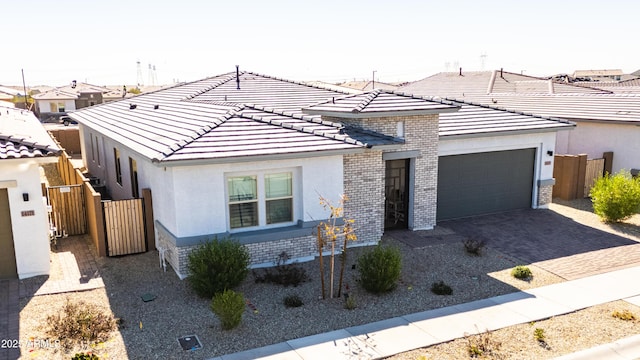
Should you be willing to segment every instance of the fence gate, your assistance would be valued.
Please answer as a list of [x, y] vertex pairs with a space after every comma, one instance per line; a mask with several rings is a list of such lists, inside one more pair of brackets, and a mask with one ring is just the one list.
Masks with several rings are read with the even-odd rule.
[[84, 199], [83, 185], [68, 185], [47, 187], [47, 197], [50, 207], [51, 205], [50, 221], [56, 236], [73, 235], [85, 234], [87, 229]]
[[591, 189], [595, 183], [599, 178], [603, 177], [604, 172], [605, 158], [600, 158], [598, 159], [591, 159], [587, 160], [586, 165], [585, 175], [584, 192], [584, 197], [588, 197]]
[[102, 202], [104, 214], [107, 249], [108, 256], [114, 256], [146, 252], [147, 250], [146, 245], [144, 216], [143, 199], [126, 199], [128, 200], [106, 201]]

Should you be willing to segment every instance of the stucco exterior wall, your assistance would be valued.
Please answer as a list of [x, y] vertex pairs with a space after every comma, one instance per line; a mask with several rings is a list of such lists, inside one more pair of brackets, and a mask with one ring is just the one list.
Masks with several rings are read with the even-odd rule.
[[[7, 189], [9, 204], [18, 278], [22, 279], [39, 275], [50, 274], [50, 248], [48, 234], [48, 216], [44, 198], [43, 200], [40, 178], [39, 163], [31, 159], [17, 159], [13, 160], [0, 160], [0, 185]], [[29, 195], [29, 201], [23, 201], [23, 192]]]
[[640, 169], [640, 126], [606, 123], [577, 122], [576, 128], [572, 131], [567, 132], [558, 137], [558, 154], [588, 154], [588, 159], [601, 158], [604, 152], [614, 151], [612, 170], [615, 173], [623, 169], [629, 170], [633, 168]]

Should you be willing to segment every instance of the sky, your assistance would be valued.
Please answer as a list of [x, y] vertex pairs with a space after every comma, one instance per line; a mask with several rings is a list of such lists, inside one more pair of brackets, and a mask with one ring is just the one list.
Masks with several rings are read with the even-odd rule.
[[74, 80], [99, 85], [155, 85], [196, 80], [234, 71], [237, 64], [243, 70], [294, 80], [337, 82], [374, 79], [384, 82], [414, 81], [445, 71], [472, 71], [500, 69], [535, 76], [543, 76], [589, 69], [622, 69], [626, 74], [640, 69], [640, 49], [636, 40], [640, 31], [640, 2], [632, 0], [538, 0], [534, 1], [506, 0], [306, 0], [108, 0], [103, 1], [65, 0], [23, 0], [3, 2], [0, 7], [0, 85], [22, 85], [22, 71], [27, 86], [43, 85], [62, 86]]

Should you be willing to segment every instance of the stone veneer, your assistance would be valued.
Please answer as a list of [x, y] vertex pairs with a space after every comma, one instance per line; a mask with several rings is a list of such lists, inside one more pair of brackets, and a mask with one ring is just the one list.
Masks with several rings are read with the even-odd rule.
[[537, 205], [539, 208], [544, 207], [548, 207], [548, 204], [552, 203], [552, 199], [553, 185], [548, 185], [544, 186], [539, 186], [538, 191], [538, 203]]
[[350, 199], [345, 209], [346, 217], [356, 219], [356, 227], [360, 230], [359, 236], [367, 241], [379, 241], [384, 225], [384, 191], [385, 163], [382, 159], [383, 153], [418, 150], [420, 155], [412, 160], [413, 170], [409, 185], [413, 184], [413, 207], [410, 211], [409, 225], [412, 230], [431, 229], [436, 226], [437, 177], [438, 155], [438, 114], [431, 115], [382, 117], [358, 119], [337, 118], [323, 116], [323, 120], [337, 122], [384, 134], [390, 136], [397, 137], [397, 122], [404, 122], [404, 143], [399, 149], [391, 151], [379, 151], [371, 150], [363, 154], [344, 156], [344, 183], [345, 193]]

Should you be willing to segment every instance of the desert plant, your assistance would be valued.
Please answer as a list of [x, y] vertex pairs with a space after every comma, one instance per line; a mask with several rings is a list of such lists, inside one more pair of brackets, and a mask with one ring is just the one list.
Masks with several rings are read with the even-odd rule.
[[188, 278], [189, 283], [194, 291], [199, 295], [203, 297], [210, 298], [216, 294], [232, 288], [241, 283], [247, 277], [250, 257], [247, 249], [241, 244], [230, 239], [224, 239], [220, 240], [216, 239], [204, 243], [192, 251], [189, 255], [188, 267], [190, 274]]
[[356, 309], [357, 307], [357, 302], [355, 296], [349, 294], [345, 294], [345, 306], [344, 304], [345, 309], [352, 310]]
[[99, 357], [92, 353], [88, 353], [80, 352], [82, 353], [77, 353], [70, 359], [75, 360], [99, 360]]
[[304, 304], [301, 298], [297, 295], [290, 295], [285, 297], [283, 301], [285, 306], [290, 308], [291, 307], [299, 307], [303, 305]]
[[486, 243], [483, 239], [475, 237], [472, 237], [467, 239], [463, 242], [466, 252], [472, 255], [478, 256], [481, 255], [481, 250], [485, 247]]
[[546, 336], [545, 335], [544, 329], [540, 328], [535, 328], [534, 331], [534, 337], [538, 342], [542, 342], [545, 341]]
[[630, 311], [626, 309], [625, 310], [619, 311], [614, 311], [612, 314], [613, 317], [622, 320], [627, 321], [636, 320], [636, 316]]
[[[341, 266], [340, 271], [337, 297], [341, 296], [342, 285], [343, 281], [345, 264], [347, 260], [347, 243], [350, 241], [356, 241], [357, 237], [353, 227], [354, 219], [344, 219], [344, 210], [345, 204], [348, 199], [343, 193], [340, 197], [339, 205], [335, 205], [329, 200], [320, 195], [320, 203], [325, 209], [329, 209], [330, 213], [328, 221], [323, 221], [318, 224], [316, 233], [317, 239], [317, 245], [319, 253], [319, 266], [320, 270], [322, 298], [325, 299], [325, 286], [324, 273], [323, 252], [324, 246], [330, 246], [329, 296], [333, 299], [334, 293], [334, 278], [335, 256], [336, 246], [341, 246], [337, 243], [339, 238], [342, 238]], [[339, 225], [338, 220], [343, 219], [343, 225]]]
[[434, 282], [431, 287], [431, 291], [435, 294], [440, 295], [451, 295], [453, 291], [452, 292], [452, 288], [441, 280], [442, 281], [436, 282]]
[[386, 247], [379, 244], [369, 251], [363, 254], [358, 260], [358, 269], [360, 276], [359, 280], [362, 286], [368, 291], [376, 294], [391, 291], [396, 287], [396, 281], [400, 278], [401, 270], [401, 253], [399, 249], [391, 247]]
[[220, 318], [221, 325], [224, 330], [232, 329], [239, 325], [244, 311], [245, 301], [242, 294], [231, 290], [225, 290], [224, 292], [214, 295], [210, 305], [211, 310]]
[[499, 352], [501, 346], [500, 342], [496, 341], [492, 338], [492, 334], [488, 330], [483, 333], [478, 334], [473, 336], [466, 336], [467, 343], [466, 347], [468, 355], [472, 358], [485, 357], [498, 359], [502, 358]]
[[515, 278], [523, 280], [528, 279], [532, 277], [532, 273], [530, 269], [526, 266], [522, 265], [518, 265], [512, 269], [511, 274]]
[[590, 191], [590, 196], [592, 199], [594, 212], [605, 222], [619, 222], [624, 220], [635, 214], [640, 212], [640, 177], [633, 178], [629, 171], [622, 170], [612, 176], [609, 174], [597, 180]]
[[111, 333], [116, 327], [116, 321], [111, 313], [95, 305], [80, 301], [71, 302], [68, 298], [62, 310], [56, 314], [48, 316], [45, 326], [45, 332], [50, 336], [59, 339], [65, 348], [70, 348], [77, 342], [92, 343], [107, 341]]
[[299, 264], [295, 263], [287, 264], [289, 257], [287, 253], [284, 251], [279, 254], [274, 268], [268, 268], [252, 270], [253, 275], [256, 283], [273, 283], [282, 285], [286, 287], [290, 285], [295, 287], [301, 283], [310, 280], [304, 268], [302, 268]]

